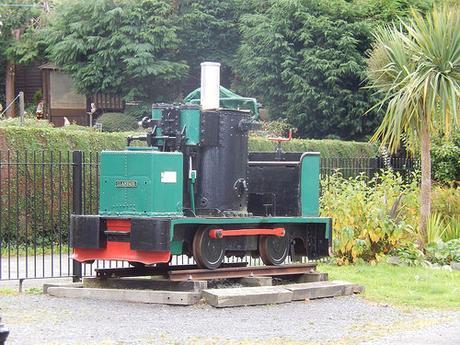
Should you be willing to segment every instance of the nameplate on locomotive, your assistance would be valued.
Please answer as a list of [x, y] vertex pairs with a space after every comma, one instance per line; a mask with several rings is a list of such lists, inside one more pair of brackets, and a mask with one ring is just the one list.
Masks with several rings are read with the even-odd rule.
[[118, 188], [136, 188], [137, 186], [137, 181], [133, 180], [116, 180], [115, 183], [115, 187]]

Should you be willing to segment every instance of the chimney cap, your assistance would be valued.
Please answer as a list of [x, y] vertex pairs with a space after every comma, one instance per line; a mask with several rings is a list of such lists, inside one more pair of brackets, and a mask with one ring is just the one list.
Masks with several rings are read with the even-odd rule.
[[204, 66], [219, 66], [222, 65], [218, 62], [203, 62], [199, 65]]

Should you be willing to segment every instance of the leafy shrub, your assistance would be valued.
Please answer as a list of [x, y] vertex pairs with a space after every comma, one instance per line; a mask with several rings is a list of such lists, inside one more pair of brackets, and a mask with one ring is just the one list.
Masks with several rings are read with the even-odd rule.
[[441, 241], [447, 241], [460, 238], [460, 218], [454, 218], [447, 216], [443, 218], [441, 214], [434, 213], [431, 216], [428, 223], [426, 236], [425, 243], [435, 243]]
[[460, 189], [456, 188], [452, 188], [434, 187], [432, 194], [432, 214], [440, 218], [441, 228], [443, 228], [441, 239], [445, 241], [453, 239], [460, 238]]
[[406, 244], [400, 247], [394, 248], [390, 251], [389, 255], [394, 256], [398, 258], [400, 264], [411, 266], [421, 266], [426, 264], [425, 256], [422, 250], [419, 249], [415, 243], [411, 242], [407, 242]]
[[460, 262], [460, 239], [455, 239], [447, 242], [439, 241], [431, 243], [426, 247], [426, 254], [427, 258], [430, 262], [435, 263], [442, 265], [447, 265], [453, 262]]
[[432, 169], [433, 179], [445, 184], [450, 184], [454, 181], [460, 181], [460, 132], [456, 132], [452, 137], [451, 140], [447, 141], [438, 139], [434, 142], [431, 150], [432, 160]]
[[269, 135], [276, 136], [287, 136], [289, 129], [292, 129], [293, 127], [292, 125], [288, 123], [286, 119], [278, 119], [280, 120], [268, 121], [263, 121], [261, 130]]
[[105, 113], [97, 119], [97, 122], [102, 124], [102, 130], [105, 132], [119, 132], [136, 130], [139, 126], [137, 120], [131, 116], [123, 113]]
[[370, 179], [363, 175], [354, 178], [344, 179], [339, 172], [335, 174], [326, 181], [322, 181], [321, 213], [325, 216], [333, 217], [333, 251], [339, 264], [344, 264], [354, 262], [360, 258], [371, 262], [380, 260], [394, 248], [413, 240], [416, 236], [414, 224], [418, 224], [418, 190], [416, 177], [410, 183], [406, 183], [399, 174], [389, 171], [382, 171], [381, 174]]
[[448, 265], [452, 262], [460, 262], [460, 239], [455, 239], [446, 242], [439, 240], [428, 244], [425, 248], [425, 254], [413, 243], [408, 243], [401, 247], [393, 249], [390, 253], [390, 255], [398, 257], [399, 264], [411, 266], [423, 266], [431, 264]]
[[126, 105], [126, 107], [124, 113], [125, 114], [129, 116], [130, 116], [138, 121], [142, 119], [143, 117], [152, 115], [151, 114], [151, 104], [143, 102], [133, 105]]
[[33, 104], [35, 108], [36, 106], [43, 98], [43, 94], [42, 89], [40, 89], [36, 91], [35, 92], [33, 96]]
[[460, 189], [456, 188], [452, 188], [434, 187], [432, 193], [432, 212], [451, 216], [460, 218]]

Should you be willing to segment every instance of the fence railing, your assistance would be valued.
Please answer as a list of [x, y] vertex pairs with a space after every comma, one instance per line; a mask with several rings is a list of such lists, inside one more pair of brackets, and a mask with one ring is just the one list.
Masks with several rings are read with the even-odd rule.
[[[69, 222], [71, 213], [84, 214], [96, 214], [98, 210], [99, 188], [99, 157], [97, 153], [38, 151], [0, 151], [0, 280], [86, 276], [94, 274], [94, 269], [127, 266], [125, 262], [98, 261], [91, 265], [87, 264], [81, 265], [72, 261], [69, 244]], [[388, 166], [404, 173], [414, 170], [414, 163], [408, 159], [358, 158], [354, 159], [334, 158], [323, 158], [321, 162], [321, 174], [324, 179], [338, 169], [346, 178], [363, 173], [371, 177], [379, 170]], [[172, 262], [176, 264], [188, 264], [192, 262], [187, 257], [175, 257]], [[230, 262], [242, 260], [231, 258]], [[258, 264], [251, 258], [251, 264]]]

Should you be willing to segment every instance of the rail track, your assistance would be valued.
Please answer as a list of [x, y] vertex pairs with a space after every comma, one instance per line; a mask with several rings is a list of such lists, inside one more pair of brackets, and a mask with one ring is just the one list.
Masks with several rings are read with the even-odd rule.
[[234, 263], [226, 264], [222, 267], [214, 270], [202, 269], [194, 265], [169, 266], [149, 267], [113, 268], [107, 269], [96, 269], [96, 276], [99, 278], [114, 278], [129, 277], [152, 276], [161, 276], [171, 281], [203, 280], [224, 279], [252, 277], [290, 277], [310, 273], [316, 270], [316, 263], [298, 264], [288, 264], [276, 266], [247, 266], [246, 262]]

